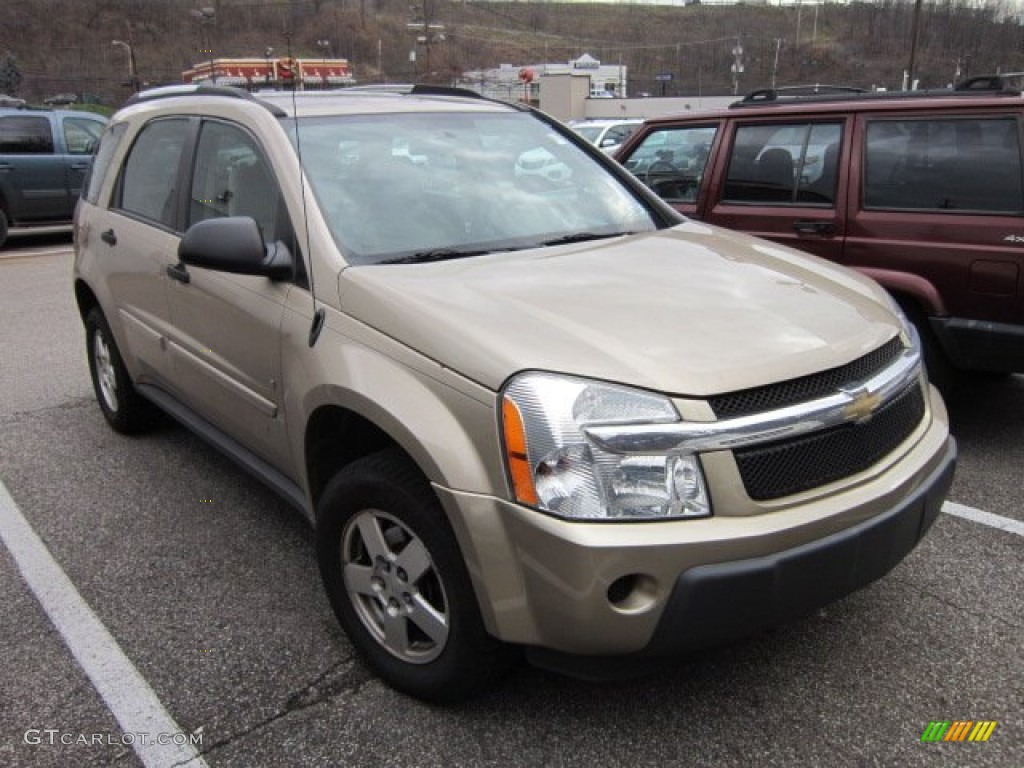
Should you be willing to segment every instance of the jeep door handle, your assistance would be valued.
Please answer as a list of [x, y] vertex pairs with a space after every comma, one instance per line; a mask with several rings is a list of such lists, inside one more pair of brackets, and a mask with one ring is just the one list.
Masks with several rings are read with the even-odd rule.
[[190, 281], [190, 276], [184, 264], [179, 262], [178, 264], [167, 266], [166, 271], [167, 275], [172, 279], [187, 285]]
[[100, 237], [103, 241], [109, 245], [113, 246], [117, 244], [117, 239], [113, 229], [109, 229], [101, 233]]
[[806, 220], [798, 220], [793, 223], [793, 229], [799, 234], [824, 236], [834, 234], [836, 230], [836, 226], [834, 222], [828, 221]]

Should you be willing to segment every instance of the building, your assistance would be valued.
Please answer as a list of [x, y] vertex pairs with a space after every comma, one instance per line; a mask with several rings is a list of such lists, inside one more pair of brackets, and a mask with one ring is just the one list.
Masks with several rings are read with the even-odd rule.
[[299, 59], [287, 57], [255, 57], [231, 59], [222, 58], [199, 63], [182, 73], [183, 83], [210, 82], [223, 85], [240, 86], [251, 90], [261, 87], [311, 89], [321, 89], [355, 84], [355, 79], [352, 75], [348, 59]]
[[537, 103], [540, 97], [540, 77], [555, 75], [585, 75], [589, 77], [589, 93], [593, 98], [626, 97], [628, 68], [622, 64], [606, 65], [585, 52], [578, 58], [567, 62], [524, 65], [502, 64], [497, 68], [464, 72], [458, 81], [458, 85], [474, 90], [487, 97], [510, 101], [522, 100]]

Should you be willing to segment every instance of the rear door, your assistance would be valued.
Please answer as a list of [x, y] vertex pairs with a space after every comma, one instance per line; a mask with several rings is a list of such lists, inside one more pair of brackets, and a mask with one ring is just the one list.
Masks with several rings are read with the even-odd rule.
[[61, 214], [61, 218], [70, 218], [91, 164], [92, 159], [105, 125], [103, 121], [86, 116], [70, 115], [60, 115], [59, 120], [59, 128], [58, 141], [63, 145], [59, 148], [65, 171], [65, 182], [68, 192], [68, 209]]
[[[177, 191], [179, 187], [180, 167], [191, 129], [189, 117], [156, 118], [144, 126], [132, 137], [107, 206], [102, 198], [90, 203], [101, 177], [95, 174], [78, 219], [80, 259], [96, 263], [85, 268], [101, 272], [115, 307], [105, 307], [120, 348], [137, 382], [167, 387], [171, 377], [171, 361], [167, 351], [170, 323], [166, 269], [175, 263], [180, 234], [177, 228]], [[116, 142], [127, 141], [125, 123], [111, 129], [97, 158], [102, 167], [106, 165], [108, 148], [116, 152]]]
[[1024, 184], [1022, 178], [1020, 110], [1009, 107], [999, 111], [958, 110], [954, 113], [864, 114], [858, 119], [855, 131], [853, 213], [849, 226], [845, 261], [878, 277], [886, 285], [912, 289], [931, 314], [1024, 326]]
[[722, 148], [700, 209], [701, 217], [708, 222], [769, 239], [832, 260], [841, 260], [846, 226], [846, 204], [848, 193], [846, 163], [849, 153], [849, 119], [840, 117], [824, 119], [739, 119], [731, 121], [722, 138]]

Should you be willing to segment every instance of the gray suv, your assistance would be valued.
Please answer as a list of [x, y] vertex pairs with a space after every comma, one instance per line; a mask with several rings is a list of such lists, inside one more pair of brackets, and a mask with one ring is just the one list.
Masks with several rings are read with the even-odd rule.
[[4, 244], [10, 226], [23, 226], [70, 223], [84, 179], [90, 169], [91, 157], [106, 123], [106, 118], [90, 112], [21, 108], [0, 108], [0, 247]]
[[[955, 451], [943, 402], [927, 382], [916, 334], [883, 290], [864, 276], [771, 243], [686, 220], [601, 152], [544, 114], [450, 89], [258, 94], [221, 87], [187, 86], [146, 92], [111, 119], [76, 219], [74, 286], [99, 408], [114, 429], [128, 433], [147, 428], [162, 411], [197, 432], [287, 499], [315, 525], [320, 573], [332, 606], [351, 641], [375, 671], [397, 689], [434, 701], [454, 701], [492, 683], [521, 652], [542, 667], [589, 674], [731, 640], [812, 610], [884, 575], [910, 551], [935, 519], [952, 477]], [[523, 171], [538, 159], [565, 169], [557, 175]]]

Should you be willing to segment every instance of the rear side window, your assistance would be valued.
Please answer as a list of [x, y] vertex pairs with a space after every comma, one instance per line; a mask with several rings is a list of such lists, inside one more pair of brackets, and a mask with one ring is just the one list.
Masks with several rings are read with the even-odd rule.
[[16, 115], [0, 117], [0, 153], [7, 154], [51, 154], [55, 151], [49, 118], [42, 116]]
[[706, 126], [679, 127], [656, 130], [647, 135], [624, 162], [624, 166], [666, 201], [679, 203], [696, 202], [698, 192], [717, 129], [716, 125]]
[[127, 127], [127, 123], [121, 123], [113, 126], [101, 137], [98, 150], [91, 167], [87, 181], [83, 187], [85, 191], [83, 196], [90, 203], [97, 204], [101, 187], [115, 152], [125, 134]]
[[867, 123], [864, 180], [864, 207], [869, 209], [931, 210], [983, 213], [1021, 213], [1023, 206], [1019, 127], [1014, 117], [992, 118], [972, 117], [954, 119], [874, 120]]
[[104, 123], [86, 118], [68, 117], [63, 120], [64, 141], [68, 154], [79, 155], [90, 155], [96, 150], [99, 138], [104, 128]]
[[176, 206], [176, 186], [178, 170], [188, 128], [188, 120], [183, 118], [173, 118], [153, 121], [143, 128], [129, 152], [122, 173], [120, 199], [120, 208], [125, 211], [161, 224], [173, 229], [175, 224]]
[[842, 137], [842, 125], [838, 123], [805, 123], [801, 124], [762, 124], [738, 126], [729, 161], [723, 201], [737, 203], [776, 204], [792, 204], [816, 206], [833, 206], [835, 202], [839, 155]]

